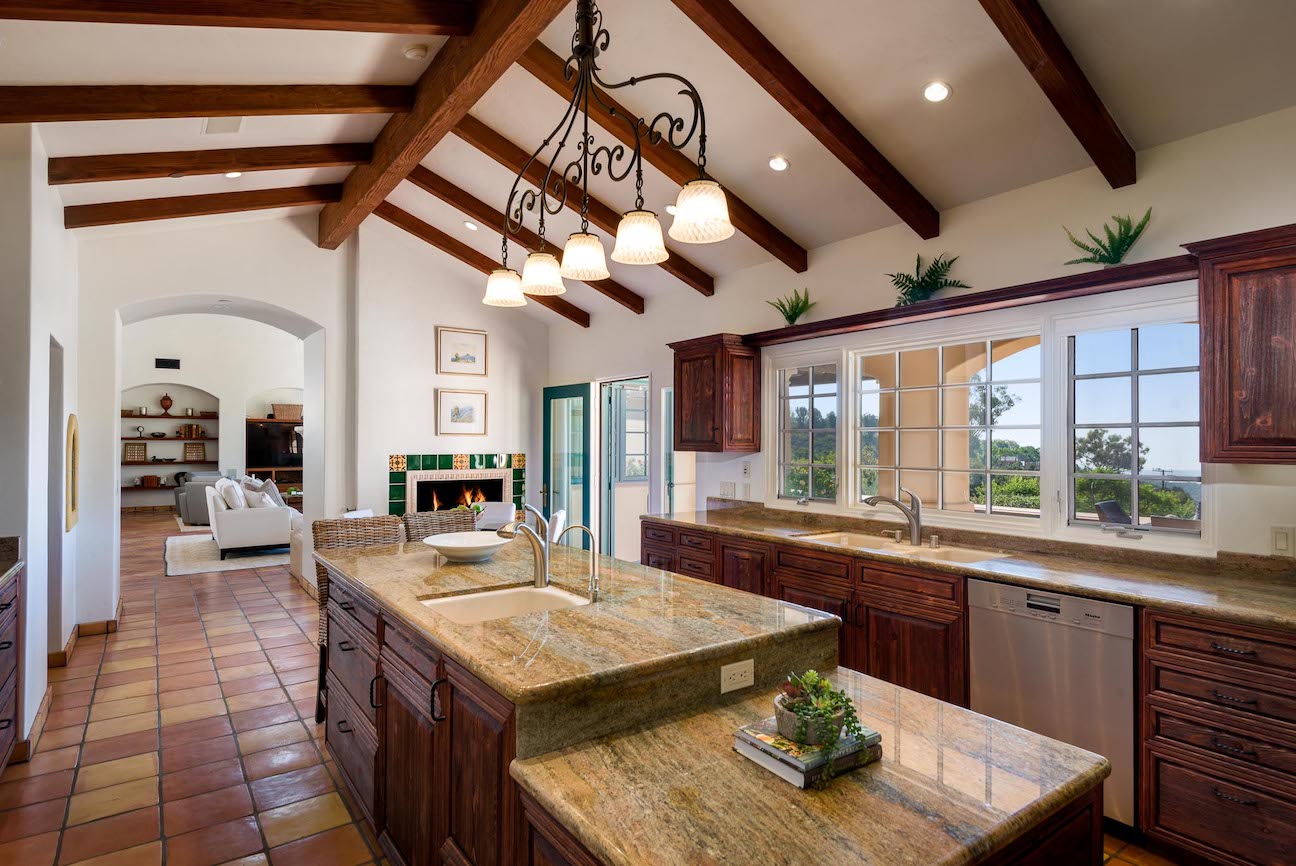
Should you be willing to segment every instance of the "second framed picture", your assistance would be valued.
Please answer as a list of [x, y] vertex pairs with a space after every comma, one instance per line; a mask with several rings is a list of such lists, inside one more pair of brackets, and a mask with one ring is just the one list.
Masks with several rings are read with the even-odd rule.
[[437, 373], [482, 376], [486, 376], [488, 371], [487, 332], [481, 331], [437, 326], [436, 330], [437, 350]]
[[487, 435], [487, 393], [483, 391], [472, 391], [439, 389], [437, 393], [437, 435], [471, 435], [476, 436]]

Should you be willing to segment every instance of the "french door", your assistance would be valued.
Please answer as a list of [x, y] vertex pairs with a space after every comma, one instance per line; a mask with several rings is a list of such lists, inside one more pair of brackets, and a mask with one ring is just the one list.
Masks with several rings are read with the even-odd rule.
[[[591, 437], [590, 384], [547, 387], [543, 390], [544, 438], [542, 508], [547, 518], [557, 511], [567, 510], [567, 525], [588, 524], [590, 511], [590, 445]], [[563, 543], [584, 548], [588, 543], [585, 533], [568, 533]]]

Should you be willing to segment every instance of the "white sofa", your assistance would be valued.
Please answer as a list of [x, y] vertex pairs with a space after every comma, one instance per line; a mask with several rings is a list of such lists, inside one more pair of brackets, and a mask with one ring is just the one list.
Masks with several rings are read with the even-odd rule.
[[301, 524], [301, 513], [289, 506], [254, 508], [231, 508], [213, 485], [205, 490], [213, 537], [220, 550], [220, 558], [224, 560], [229, 552], [289, 547], [292, 530]]

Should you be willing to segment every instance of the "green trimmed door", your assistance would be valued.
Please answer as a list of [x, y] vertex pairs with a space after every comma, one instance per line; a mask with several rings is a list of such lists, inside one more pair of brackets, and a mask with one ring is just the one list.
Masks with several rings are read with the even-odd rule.
[[[543, 393], [544, 437], [542, 508], [547, 518], [559, 510], [567, 510], [567, 525], [588, 524], [590, 511], [590, 443], [591, 439], [590, 384], [577, 384], [545, 388]], [[587, 547], [587, 538], [584, 533], [568, 533], [563, 543]]]

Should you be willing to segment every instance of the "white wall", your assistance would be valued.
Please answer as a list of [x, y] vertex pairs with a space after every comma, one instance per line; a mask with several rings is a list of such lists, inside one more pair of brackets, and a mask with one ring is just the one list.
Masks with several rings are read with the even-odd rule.
[[[357, 325], [357, 461], [359, 506], [386, 513], [388, 455], [412, 453], [528, 453], [528, 466], [537, 467], [542, 446], [541, 393], [548, 380], [549, 330], [540, 320], [514, 311], [481, 305], [484, 278], [480, 273], [384, 221], [372, 219], [362, 224], [359, 234]], [[488, 331], [488, 376], [437, 375], [435, 329], [438, 325]], [[436, 436], [436, 393], [439, 388], [488, 391], [486, 436]], [[538, 500], [539, 482], [529, 481], [528, 496]]]
[[[559, 328], [551, 332], [550, 383], [559, 384], [651, 372], [654, 382], [654, 418], [659, 412], [661, 387], [672, 381], [672, 357], [667, 342], [724, 331], [742, 333], [781, 326], [780, 316], [763, 302], [806, 286], [817, 304], [808, 321], [892, 306], [895, 296], [885, 273], [912, 268], [915, 252], [927, 258], [945, 252], [962, 256], [953, 275], [982, 290], [1059, 276], [1080, 270], [1061, 263], [1075, 256], [1061, 228], [1097, 227], [1113, 214], [1138, 214], [1153, 206], [1152, 223], [1129, 258], [1132, 262], [1181, 254], [1184, 243], [1296, 221], [1296, 177], [1291, 156], [1296, 150], [1296, 109], [1288, 109], [1139, 153], [1139, 183], [1115, 191], [1091, 168], [942, 212], [942, 236], [923, 242], [902, 224], [810, 251], [810, 271], [799, 275], [773, 262], [717, 279], [717, 294], [709, 299], [685, 289], [651, 301], [633, 329], [603, 325], [596, 319], [577, 353], [557, 350], [566, 336]], [[1221, 467], [1216, 473], [1220, 506], [1219, 548], [1247, 552], [1268, 552], [1268, 525], [1296, 522], [1296, 467]], [[762, 456], [698, 455], [699, 497], [719, 495], [721, 482], [734, 482], [740, 496], [746, 482], [755, 500], [765, 497]], [[652, 507], [660, 508], [660, 448], [654, 455]], [[742, 478], [742, 463], [752, 461], [752, 478]]]
[[[115, 615], [118, 597], [120, 447], [118, 405], [123, 384], [119, 369], [123, 357], [122, 310], [130, 319], [181, 312], [196, 312], [223, 297], [262, 321], [281, 323], [305, 342], [304, 355], [319, 368], [312, 377], [297, 372], [306, 388], [307, 425], [317, 431], [306, 443], [312, 453], [305, 486], [322, 492], [305, 503], [307, 520], [339, 515], [354, 497], [354, 471], [346, 459], [354, 424], [347, 411], [348, 369], [348, 312], [352, 294], [354, 243], [335, 251], [322, 250], [316, 245], [317, 214], [307, 212], [252, 221], [170, 222], [140, 229], [85, 232], [80, 245], [80, 376], [83, 483], [83, 512], [78, 551], [80, 574], [77, 621], [107, 620]], [[317, 472], [323, 477], [314, 485], [310, 473]], [[232, 408], [241, 413], [241, 401]]]

